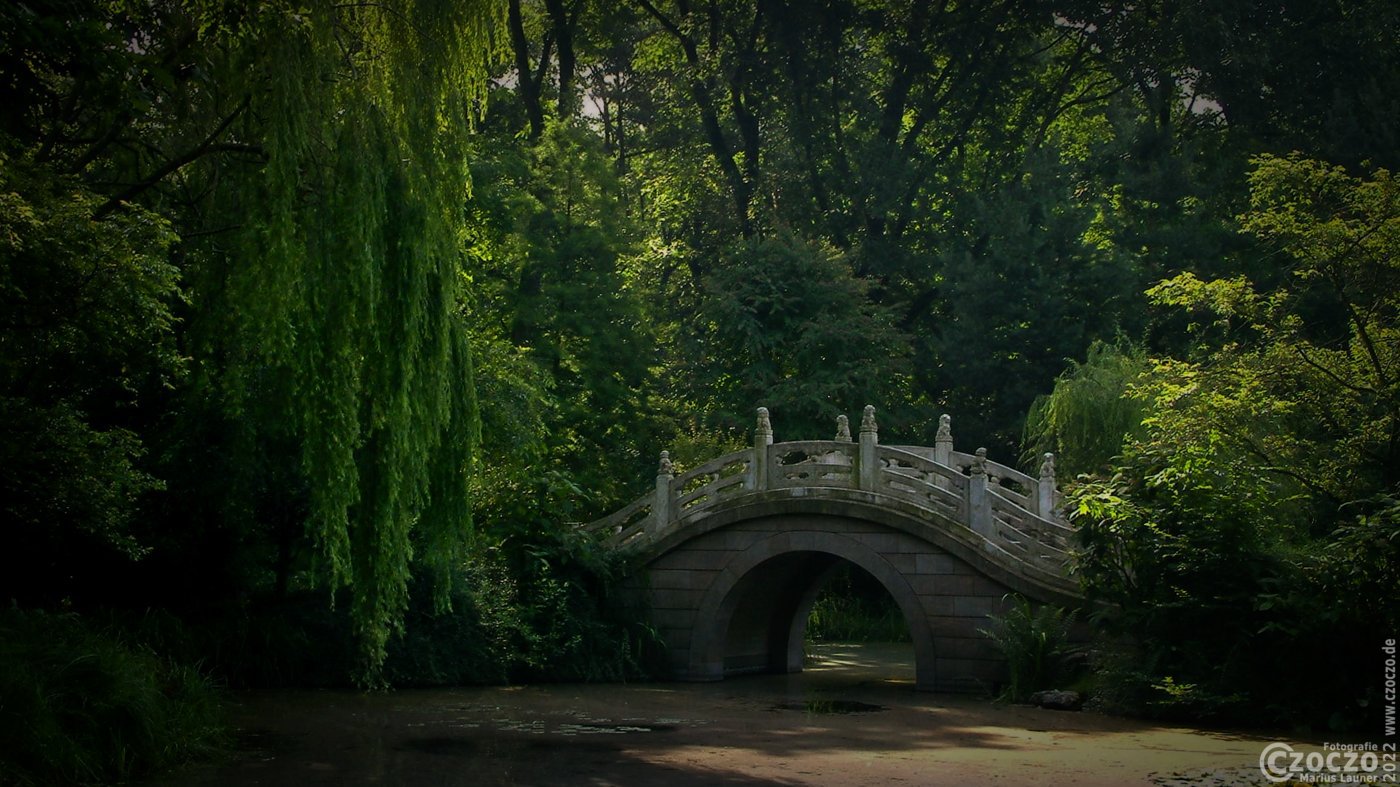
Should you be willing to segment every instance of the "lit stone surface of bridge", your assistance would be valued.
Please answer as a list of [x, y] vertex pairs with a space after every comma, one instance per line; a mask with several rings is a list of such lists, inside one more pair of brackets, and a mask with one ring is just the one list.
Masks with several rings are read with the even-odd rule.
[[866, 406], [856, 441], [841, 415], [835, 439], [775, 443], [767, 409], [759, 407], [753, 445], [675, 476], [667, 452], [662, 452], [654, 492], [585, 528], [600, 534], [611, 547], [633, 551], [643, 569], [639, 590], [646, 594], [654, 624], [667, 645], [674, 677], [687, 680], [718, 680], [731, 673], [801, 671], [806, 621], [824, 583], [846, 561], [868, 572], [889, 592], [903, 615], [914, 644], [917, 687], [942, 691], [985, 691], [1003, 679], [1004, 665], [991, 641], [980, 632], [1013, 592], [1037, 602], [1078, 604], [1077, 585], [1064, 575], [1070, 530], [1057, 511], [1053, 455], [1045, 454], [1038, 479], [987, 459], [984, 448], [970, 454], [954, 450], [949, 415], [942, 416], [934, 447], [881, 445], [873, 406]]

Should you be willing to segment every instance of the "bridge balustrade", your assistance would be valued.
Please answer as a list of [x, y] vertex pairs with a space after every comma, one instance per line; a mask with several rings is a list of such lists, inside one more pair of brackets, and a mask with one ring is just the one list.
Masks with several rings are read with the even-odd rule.
[[952, 468], [900, 447], [879, 446], [876, 456], [881, 463], [878, 491], [892, 496], [910, 500], [921, 507], [937, 510], [958, 521], [968, 520], [967, 495], [969, 479]]
[[856, 458], [853, 444], [839, 441], [793, 441], [767, 445], [768, 488], [773, 489], [812, 486], [847, 488], [856, 488], [857, 482], [854, 473]]
[[960, 524], [983, 536], [988, 552], [1059, 572], [1067, 561], [1071, 532], [1057, 508], [1053, 454], [1044, 454], [1039, 479], [988, 459], [984, 448], [971, 454], [953, 450], [949, 416], [943, 414], [934, 446], [880, 445], [873, 407], [865, 407], [858, 441], [852, 441], [846, 417], [839, 417], [837, 439], [774, 442], [767, 408], [759, 408], [753, 447], [718, 457], [677, 476], [666, 451], [661, 453], [654, 492], [585, 527], [588, 531], [603, 533], [609, 545], [618, 548], [645, 544], [701, 519], [716, 508], [752, 496], [818, 494], [827, 489], [868, 493], [871, 502], [899, 501]]

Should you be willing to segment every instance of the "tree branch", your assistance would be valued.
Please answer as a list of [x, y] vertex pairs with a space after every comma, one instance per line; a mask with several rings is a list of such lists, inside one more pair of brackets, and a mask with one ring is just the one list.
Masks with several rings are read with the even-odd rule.
[[154, 186], [166, 177], [214, 149], [216, 141], [228, 128], [250, 105], [250, 97], [245, 97], [236, 109], [229, 115], [207, 136], [203, 142], [184, 154], [173, 158], [146, 178], [124, 190], [98, 207], [93, 215], [94, 220], [100, 220], [124, 203]]

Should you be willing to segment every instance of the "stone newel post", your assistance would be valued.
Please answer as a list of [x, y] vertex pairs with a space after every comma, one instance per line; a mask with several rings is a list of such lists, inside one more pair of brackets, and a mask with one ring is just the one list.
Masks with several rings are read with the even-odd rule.
[[1046, 452], [1043, 456], [1043, 460], [1040, 468], [1036, 501], [1037, 509], [1036, 513], [1045, 518], [1051, 518], [1056, 501], [1055, 457], [1053, 453]]
[[968, 487], [968, 506], [969, 522], [972, 529], [988, 538], [992, 536], [992, 519], [986, 467], [986, 448], [978, 448], [972, 466]]
[[846, 415], [842, 414], [837, 416], [837, 432], [834, 439], [839, 442], [852, 442], [851, 432], [849, 426], [849, 421]]
[[858, 462], [859, 466], [859, 488], [868, 491], [876, 491], [878, 485], [879, 469], [876, 457], [876, 448], [878, 444], [878, 427], [875, 417], [875, 408], [871, 405], [866, 405], [864, 409], [859, 434]]
[[[934, 462], [947, 467], [951, 466], [951, 456], [953, 448], [953, 439], [951, 433], [951, 417], [945, 413], [940, 416], [939, 422], [934, 445]], [[941, 476], [937, 476], [934, 480], [935, 485], [943, 489], [948, 489], [950, 485], [949, 480]]]
[[773, 432], [767, 407], [758, 407], [756, 413], [756, 425], [754, 433], [753, 452], [753, 457], [751, 462], [746, 487], [751, 490], [762, 490], [768, 487], [768, 448], [773, 442]]
[[951, 434], [951, 417], [947, 414], [942, 414], [939, 419], [939, 424], [935, 439], [934, 450], [934, 461], [945, 466], [950, 466], [953, 447], [953, 438]]
[[671, 519], [671, 484], [673, 477], [673, 467], [668, 451], [661, 451], [656, 479], [654, 499], [652, 507], [651, 530], [653, 535], [659, 533]]

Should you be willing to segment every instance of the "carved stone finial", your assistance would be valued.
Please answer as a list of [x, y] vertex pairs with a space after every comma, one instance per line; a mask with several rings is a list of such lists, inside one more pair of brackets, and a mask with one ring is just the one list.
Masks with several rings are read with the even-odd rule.
[[773, 432], [767, 407], [757, 407], [757, 413], [756, 434], [762, 434], [771, 435]]
[[972, 475], [986, 475], [987, 470], [986, 467], [987, 458], [986, 456], [987, 452], [985, 447], [976, 449], [975, 456], [971, 468]]
[[843, 414], [837, 416], [837, 432], [834, 440], [844, 442], [851, 442], [852, 438], [849, 426], [849, 420], [847, 416]]
[[673, 465], [669, 456], [669, 451], [663, 450], [660, 454], [660, 458], [657, 472], [658, 476], [669, 476], [673, 474]]
[[1043, 460], [1040, 467], [1039, 476], [1040, 480], [1047, 480], [1053, 483], [1055, 476], [1055, 457], [1053, 453], [1047, 452], [1043, 454]]
[[939, 424], [936, 435], [935, 440], [951, 442], [952, 438], [951, 431], [951, 419], [949, 414], [942, 414], [939, 419]]
[[873, 405], [865, 405], [859, 431], [863, 433], [874, 433], [878, 432], [878, 427], [875, 417], [875, 409]]

